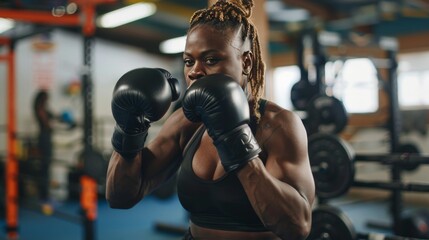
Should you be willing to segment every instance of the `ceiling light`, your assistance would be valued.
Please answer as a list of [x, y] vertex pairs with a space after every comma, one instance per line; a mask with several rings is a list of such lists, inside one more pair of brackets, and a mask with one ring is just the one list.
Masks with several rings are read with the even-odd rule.
[[15, 25], [15, 21], [11, 20], [12, 19], [0, 18], [0, 33], [4, 32], [14, 27]]
[[152, 3], [135, 3], [137, 4], [130, 5], [126, 7], [112, 11], [101, 16], [97, 20], [97, 25], [101, 27], [108, 28], [112, 28], [143, 18], [150, 16], [156, 12], [156, 5]]
[[283, 10], [279, 10], [270, 14], [270, 20], [288, 22], [296, 22], [308, 20], [310, 17], [310, 15], [308, 11], [304, 9], [285, 9]]
[[160, 46], [159, 48], [162, 53], [171, 54], [179, 53], [184, 51], [186, 42], [186, 36], [187, 35], [171, 39], [161, 42]]

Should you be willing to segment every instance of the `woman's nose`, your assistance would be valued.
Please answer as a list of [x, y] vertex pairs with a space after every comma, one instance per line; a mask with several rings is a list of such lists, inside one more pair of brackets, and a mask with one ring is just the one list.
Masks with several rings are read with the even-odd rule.
[[188, 78], [191, 80], [196, 80], [204, 76], [205, 74], [203, 68], [200, 66], [201, 65], [196, 63], [188, 74]]

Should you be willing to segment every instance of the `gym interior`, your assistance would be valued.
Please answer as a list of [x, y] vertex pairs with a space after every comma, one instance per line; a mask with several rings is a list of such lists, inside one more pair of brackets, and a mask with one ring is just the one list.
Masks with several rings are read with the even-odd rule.
[[[182, 55], [189, 19], [195, 11], [216, 1], [144, 0], [7, 0], [0, 3], [0, 196], [0, 239], [23, 239], [34, 240], [67, 239], [104, 240], [131, 239], [167, 240], [181, 239], [188, 225], [188, 214], [181, 206], [177, 197], [174, 178], [145, 198], [130, 210], [111, 209], [105, 199], [105, 180], [108, 163], [113, 150], [111, 140], [115, 124], [111, 110], [112, 91], [119, 78], [128, 71], [143, 67], [168, 69], [180, 82], [181, 87], [185, 89]], [[252, 18], [258, 30], [267, 71], [264, 98], [297, 113], [301, 118], [308, 133], [308, 151], [316, 188], [317, 203], [313, 207], [312, 229], [308, 239], [343, 240], [366, 239], [429, 239], [429, 137], [428, 133], [429, 81], [429, 0], [256, 0]], [[35, 97], [42, 90], [48, 92], [52, 123], [52, 162], [47, 166], [41, 164], [37, 120], [35, 114]], [[146, 14], [128, 22], [114, 23], [101, 20], [106, 14], [138, 4]], [[151, 124], [147, 142], [157, 135], [168, 115]], [[48, 203], [41, 200], [40, 180], [48, 176]], [[172, 104], [168, 114], [180, 106]], [[115, 16], [116, 21], [126, 18]]]

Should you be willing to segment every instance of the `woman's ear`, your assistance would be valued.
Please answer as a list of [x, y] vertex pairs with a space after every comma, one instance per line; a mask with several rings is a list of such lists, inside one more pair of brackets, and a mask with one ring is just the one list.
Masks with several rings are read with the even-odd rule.
[[245, 51], [242, 56], [243, 71], [243, 75], [249, 75], [252, 69], [253, 65], [253, 53], [250, 51]]

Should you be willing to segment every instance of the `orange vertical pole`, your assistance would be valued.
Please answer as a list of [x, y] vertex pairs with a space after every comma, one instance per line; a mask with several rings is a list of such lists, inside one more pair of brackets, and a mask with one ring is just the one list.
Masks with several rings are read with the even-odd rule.
[[7, 136], [7, 147], [8, 151], [7, 154], [5, 182], [6, 182], [6, 223], [7, 235], [9, 239], [18, 239], [18, 164], [16, 142], [16, 101], [15, 70], [14, 45], [13, 43], [9, 45], [8, 62], [8, 92], [7, 90], [8, 101], [7, 110], [8, 114], [7, 119], [8, 123]]
[[81, 205], [84, 210], [85, 214], [85, 216], [88, 220], [95, 221], [97, 217], [97, 182], [92, 178], [88, 176], [85, 175], [80, 178], [80, 182], [82, 187], [82, 191], [81, 195], [80, 200]]
[[[16, 144], [16, 111], [15, 107], [16, 103], [15, 78], [14, 45], [8, 42], [8, 40], [0, 37], [0, 44], [9, 43], [10, 49], [9, 54], [6, 58], [8, 62], [8, 117], [7, 146], [8, 150], [6, 166], [6, 223], [7, 235], [9, 239], [18, 239], [18, 164]], [[96, 180], [88, 176], [82, 176], [81, 181], [82, 190], [81, 197], [81, 203], [85, 213], [85, 235], [86, 240], [91, 240], [95, 239], [94, 225], [97, 215], [97, 184]], [[51, 25], [68, 25], [77, 26], [81, 24], [81, 16], [64, 16], [60, 18], [53, 18], [50, 14], [43, 12], [0, 9], [0, 15], [19, 20]], [[117, 0], [76, 0], [83, 8], [84, 21], [82, 25], [83, 34], [85, 38], [89, 38], [93, 37], [95, 29], [95, 8], [97, 4], [108, 3], [113, 3]]]

